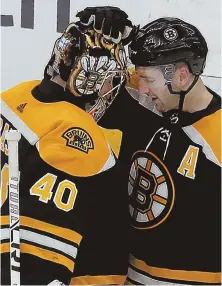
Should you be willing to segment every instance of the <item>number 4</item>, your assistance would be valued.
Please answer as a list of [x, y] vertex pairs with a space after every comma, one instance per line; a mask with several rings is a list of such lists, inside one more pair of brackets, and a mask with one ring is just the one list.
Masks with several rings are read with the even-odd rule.
[[[55, 195], [53, 200], [57, 207], [62, 210], [67, 212], [73, 209], [77, 194], [77, 190], [76, 185], [72, 182], [68, 180], [63, 180], [65, 181], [60, 182], [56, 190]], [[55, 184], [57, 178], [58, 177], [52, 174], [48, 173], [45, 175], [40, 179], [31, 187], [30, 192], [31, 195], [39, 196], [39, 200], [47, 204], [50, 199], [51, 199], [53, 194], [52, 190]], [[65, 190], [69, 190], [69, 194], [67, 202], [63, 202], [63, 197]]]
[[30, 189], [30, 194], [33, 195], [39, 196], [39, 200], [45, 203], [49, 203], [47, 202], [51, 199], [53, 192], [52, 194], [52, 190], [56, 181], [57, 178], [58, 177], [52, 174], [48, 173], [45, 175], [34, 184]]

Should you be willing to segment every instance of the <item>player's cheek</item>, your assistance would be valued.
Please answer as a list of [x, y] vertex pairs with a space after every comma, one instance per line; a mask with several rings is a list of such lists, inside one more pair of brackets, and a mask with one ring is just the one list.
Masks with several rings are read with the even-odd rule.
[[144, 80], [140, 79], [138, 85], [138, 90], [140, 94], [149, 93], [150, 89], [148, 85]]

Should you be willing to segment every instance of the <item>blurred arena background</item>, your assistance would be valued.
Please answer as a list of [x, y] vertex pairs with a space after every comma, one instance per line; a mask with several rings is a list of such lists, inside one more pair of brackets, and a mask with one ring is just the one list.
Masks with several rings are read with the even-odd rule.
[[204, 83], [220, 94], [221, 92], [221, 0], [185, 0], [181, 1], [175, 0], [160, 0], [156, 1], [152, 0], [82, 0], [80, 1], [72, 0], [1, 0], [1, 76], [0, 89], [2, 91], [20, 82], [35, 79], [41, 79], [43, 75], [44, 67], [50, 57], [54, 42], [69, 22], [77, 20], [75, 17], [76, 13], [88, 6], [100, 6], [107, 5], [119, 7], [128, 13], [130, 19], [136, 24], [144, 25], [155, 18], [167, 16], [178, 17], [197, 26], [206, 38], [209, 49], [209, 54], [206, 67], [203, 76]]

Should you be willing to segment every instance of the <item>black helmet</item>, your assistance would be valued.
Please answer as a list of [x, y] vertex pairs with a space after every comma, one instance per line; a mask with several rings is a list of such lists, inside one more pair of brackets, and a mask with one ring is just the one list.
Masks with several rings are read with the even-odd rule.
[[164, 18], [160, 18], [148, 24], [139, 30], [138, 34], [129, 46], [129, 53], [132, 63], [138, 66], [154, 66], [172, 64], [179, 62], [185, 62], [188, 66], [191, 73], [195, 75], [199, 75], [203, 72], [205, 65], [207, 53], [208, 51], [207, 44], [203, 36], [196, 27], [177, 18], [171, 18], [168, 17]]

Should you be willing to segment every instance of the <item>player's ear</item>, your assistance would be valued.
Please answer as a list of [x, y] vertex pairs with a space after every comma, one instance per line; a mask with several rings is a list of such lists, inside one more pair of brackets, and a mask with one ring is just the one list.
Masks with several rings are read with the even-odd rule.
[[181, 64], [177, 69], [178, 80], [177, 82], [180, 88], [180, 89], [184, 90], [182, 89], [187, 86], [190, 78], [190, 72], [188, 66], [184, 64]]

